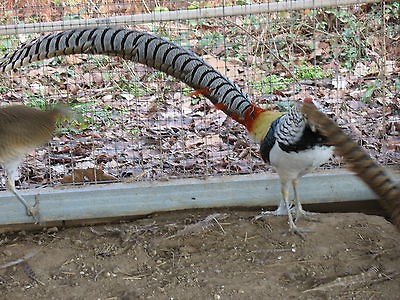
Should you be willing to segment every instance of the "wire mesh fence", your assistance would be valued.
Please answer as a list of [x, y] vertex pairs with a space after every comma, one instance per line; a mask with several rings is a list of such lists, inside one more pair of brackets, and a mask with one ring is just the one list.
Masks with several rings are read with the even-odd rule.
[[[194, 93], [192, 89], [164, 74], [139, 64], [113, 57], [82, 55], [55, 58], [21, 68], [10, 74], [3, 74], [0, 88], [2, 104], [22, 103], [41, 108], [55, 102], [68, 103], [77, 113], [77, 119], [63, 124], [50, 146], [38, 149], [28, 157], [21, 170], [20, 187], [27, 187], [71, 183], [150, 180], [243, 174], [271, 171], [270, 167], [263, 163], [258, 153], [259, 147], [248, 136], [245, 128], [215, 109], [208, 100]], [[310, 97], [319, 102], [322, 109], [353, 135], [377, 160], [386, 165], [399, 164], [399, 110], [398, 3], [355, 4], [343, 6], [195, 19], [185, 19], [129, 25], [134, 28], [168, 38], [192, 50], [247, 91], [257, 103], [271, 109], [286, 111], [295, 101]], [[76, 1], [56, 2], [38, 1], [5, 1], [0, 9], [1, 19], [4, 25], [58, 21], [81, 20], [84, 25], [87, 19], [161, 12], [167, 14], [182, 10], [193, 10], [247, 4], [246, 1]], [[39, 34], [22, 32], [18, 34], [0, 36], [1, 50], [5, 53]], [[324, 168], [341, 167], [340, 158], [336, 158]], [[45, 29], [52, 32], [51, 23]], [[247, 7], [262, 5], [255, 3]]]

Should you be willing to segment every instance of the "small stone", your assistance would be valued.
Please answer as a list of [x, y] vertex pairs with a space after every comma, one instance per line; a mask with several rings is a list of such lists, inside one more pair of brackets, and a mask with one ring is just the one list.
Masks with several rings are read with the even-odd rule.
[[82, 243], [82, 241], [80, 240], [74, 240], [72, 241], [74, 245], [81, 245]]
[[50, 227], [52, 228], [48, 228], [47, 231], [49, 233], [57, 233], [58, 232], [58, 228], [56, 227]]

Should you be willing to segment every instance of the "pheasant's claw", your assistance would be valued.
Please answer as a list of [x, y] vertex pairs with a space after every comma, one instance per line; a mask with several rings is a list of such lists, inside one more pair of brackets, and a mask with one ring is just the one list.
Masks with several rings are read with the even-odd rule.
[[303, 210], [302, 208], [296, 210], [296, 215], [295, 222], [297, 222], [302, 218], [303, 218], [308, 221], [318, 222], [320, 220], [314, 216], [316, 216], [320, 214], [318, 213], [312, 212]]
[[308, 228], [299, 227], [297, 226], [294, 223], [290, 225], [290, 227], [289, 231], [300, 236], [304, 241], [305, 239], [304, 233], [311, 232], [312, 230]]

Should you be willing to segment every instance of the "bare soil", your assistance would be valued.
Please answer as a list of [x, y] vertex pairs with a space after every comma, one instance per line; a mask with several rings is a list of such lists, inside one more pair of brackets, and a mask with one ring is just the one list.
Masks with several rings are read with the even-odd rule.
[[317, 215], [314, 221], [300, 220], [299, 225], [311, 229], [305, 235], [305, 240], [289, 233], [286, 217], [274, 216], [254, 221], [257, 209], [224, 209], [220, 210], [198, 210], [175, 212], [152, 215], [132, 221], [113, 224], [67, 228], [47, 228], [40, 232], [23, 232], [2, 234], [0, 244], [0, 290], [4, 299], [265, 299], [400, 299], [400, 234], [384, 217], [367, 215], [360, 213], [326, 213]]

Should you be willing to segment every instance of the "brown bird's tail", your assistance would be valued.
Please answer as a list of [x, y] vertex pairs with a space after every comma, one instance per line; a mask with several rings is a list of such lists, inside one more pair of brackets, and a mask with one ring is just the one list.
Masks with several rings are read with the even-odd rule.
[[382, 206], [391, 217], [394, 224], [400, 231], [400, 188], [387, 174], [384, 168], [380, 166], [358, 145], [344, 132], [340, 129], [336, 123], [323, 113], [318, 110], [312, 102], [305, 102], [302, 107], [302, 111], [306, 115], [308, 119], [321, 133], [327, 137], [329, 143], [335, 146], [335, 151], [345, 159], [351, 165], [349, 166], [380, 198], [380, 203]]
[[50, 109], [50, 110], [55, 118], [57, 120], [61, 120], [74, 118], [76, 115], [76, 114], [71, 108], [71, 107], [65, 104], [61, 103], [57, 103], [55, 106]]

